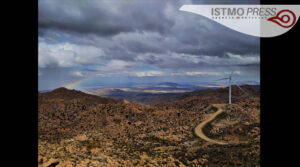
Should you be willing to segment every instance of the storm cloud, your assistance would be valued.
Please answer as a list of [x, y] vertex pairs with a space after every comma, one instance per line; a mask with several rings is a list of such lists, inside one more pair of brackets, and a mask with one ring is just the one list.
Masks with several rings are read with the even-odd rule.
[[[39, 70], [41, 84], [44, 77], [54, 69], [67, 69], [72, 72], [64, 72], [65, 77], [83, 77], [87, 74], [106, 75], [110, 73], [130, 73], [130, 76], [163, 76], [174, 73], [187, 74], [193, 74], [189, 72], [209, 71], [213, 73], [216, 70], [228, 70], [236, 69], [245, 74], [255, 74], [259, 79], [260, 47], [260, 39], [236, 32], [201, 16], [177, 10], [184, 4], [203, 4], [212, 2], [225, 4], [221, 1], [203, 1], [151, 0], [147, 1], [133, 0], [90, 0], [86, 1], [68, 0], [39, 0]], [[260, 3], [256, 0], [249, 0], [242, 3]]]

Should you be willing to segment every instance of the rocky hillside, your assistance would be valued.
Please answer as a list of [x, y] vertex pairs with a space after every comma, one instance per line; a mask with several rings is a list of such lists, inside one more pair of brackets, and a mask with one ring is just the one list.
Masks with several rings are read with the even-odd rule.
[[[226, 95], [226, 89], [210, 90], [197, 91], [186, 94], [174, 101], [153, 106], [147, 106], [131, 103], [125, 100], [119, 101], [86, 94], [82, 92], [61, 88], [51, 92], [39, 94], [39, 166], [153, 166], [259, 166], [259, 110], [260, 106], [258, 93], [251, 96], [243, 96], [232, 105], [226, 108], [227, 116], [216, 122], [212, 122], [211, 126], [207, 128], [207, 133], [213, 137], [226, 140], [235, 140], [236, 144], [223, 146], [219, 145], [211, 145], [194, 135], [193, 130], [209, 113], [207, 106], [213, 103], [220, 103]], [[233, 120], [233, 123], [226, 124], [226, 120]], [[239, 124], [244, 124], [239, 130]]]
[[[190, 92], [185, 93], [182, 95], [177, 97], [177, 99], [170, 102], [166, 102], [155, 105], [159, 108], [170, 108], [182, 110], [196, 111], [200, 111], [207, 107], [211, 104], [226, 103], [228, 103], [228, 88], [221, 88], [217, 89], [214, 89], [198, 90]], [[250, 97], [259, 98], [260, 94], [260, 90], [256, 88], [254, 88], [248, 85], [245, 85], [241, 86], [242, 90], [236, 86], [234, 84], [232, 87], [232, 103], [238, 103]]]
[[76, 90], [70, 90], [66, 88], [62, 87], [60, 88], [58, 88], [50, 92], [43, 93], [39, 93], [39, 104], [51, 103], [56, 101], [60, 101], [63, 100], [64, 102], [79, 101], [82, 103], [84, 103], [90, 105], [100, 104], [117, 103], [117, 101], [111, 98], [104, 98], [99, 96], [87, 94], [83, 92]]
[[55, 139], [54, 138], [58, 139], [62, 137], [66, 137], [71, 135], [75, 130], [77, 134], [82, 131], [90, 130], [90, 129], [98, 124], [102, 124], [104, 120], [104, 117], [96, 117], [95, 113], [90, 109], [100, 104], [117, 104], [118, 101], [108, 98], [103, 98], [98, 96], [92, 95], [87, 94], [80, 91], [74, 90], [69, 90], [65, 88], [59, 88], [50, 92], [44, 93], [39, 93], [38, 99], [39, 107], [39, 114], [38, 119], [39, 129], [39, 137], [42, 138], [46, 137]]

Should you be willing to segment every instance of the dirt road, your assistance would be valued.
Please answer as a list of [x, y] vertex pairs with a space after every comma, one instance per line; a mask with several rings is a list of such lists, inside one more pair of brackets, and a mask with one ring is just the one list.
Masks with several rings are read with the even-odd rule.
[[214, 104], [212, 105], [218, 109], [215, 113], [210, 114], [209, 117], [198, 125], [196, 126], [195, 130], [195, 134], [199, 137], [203, 139], [208, 142], [216, 144], [224, 145], [229, 144], [225, 142], [212, 139], [211, 139], [206, 136], [205, 135], [202, 130], [205, 125], [215, 119], [216, 116], [223, 112], [223, 111], [222, 107], [226, 104]]

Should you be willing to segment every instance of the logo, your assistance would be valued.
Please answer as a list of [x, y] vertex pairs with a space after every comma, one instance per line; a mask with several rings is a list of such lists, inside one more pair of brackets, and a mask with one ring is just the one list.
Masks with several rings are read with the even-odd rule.
[[284, 28], [289, 28], [293, 26], [296, 22], [296, 15], [290, 10], [282, 10], [274, 17], [269, 18], [268, 20], [273, 22], [279, 25]]
[[184, 5], [178, 10], [189, 12], [203, 16], [238, 32], [253, 36], [262, 37], [273, 37], [284, 34], [292, 28], [296, 24], [298, 19], [300, 15], [300, 5]]

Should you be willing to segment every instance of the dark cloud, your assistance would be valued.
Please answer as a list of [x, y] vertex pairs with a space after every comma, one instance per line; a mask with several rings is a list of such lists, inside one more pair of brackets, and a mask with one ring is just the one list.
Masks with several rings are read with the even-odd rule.
[[[229, 4], [227, 3], [256, 4], [260, 2], [258, 0], [236, 1], [210, 0], [188, 1], [166, 0], [151, 0], [147, 1], [133, 0], [93, 0], [85, 1], [63, 0], [39, 0], [39, 66], [42, 70], [41, 75], [44, 79], [48, 69], [57, 68], [81, 68], [81, 70], [93, 73], [102, 72], [107, 72], [112, 68], [114, 72], [134, 70], [134, 68], [153, 68], [165, 70], [214, 68], [217, 69], [231, 66], [242, 70], [256, 70], [259, 65], [260, 39], [237, 32], [201, 16], [187, 12], [179, 11], [179, 8], [184, 4]], [[65, 50], [66, 46], [71, 50]], [[76, 72], [77, 76], [82, 73]], [[50, 74], [54, 74], [53, 69]], [[68, 75], [70, 72], [62, 74]]]
[[[105, 44], [111, 46], [104, 46], [106, 50], [111, 53], [115, 52], [118, 55], [110, 54], [111, 58], [117, 58], [124, 59], [118, 52], [123, 52], [125, 57], [130, 53], [134, 54], [147, 53], [164, 53], [168, 51], [197, 55], [202, 55], [221, 56], [226, 52], [230, 52], [238, 54], [255, 53], [259, 53], [259, 38], [249, 36], [236, 32], [214, 22], [195, 14], [184, 12], [178, 10], [181, 5], [192, 2], [172, 1], [161, 1], [157, 0], [147, 1], [87, 1], [88, 2], [65, 0], [61, 1], [51, 0], [40, 0], [39, 7], [39, 35], [45, 39], [50, 40], [60, 40], [57, 31], [66, 34], [72, 34], [74, 42], [76, 42], [76, 36], [78, 37], [77, 41], [81, 41], [90, 42], [98, 47], [102, 47], [104, 42], [98, 42], [106, 39]], [[92, 39], [89, 34], [95, 34]]]
[[92, 33], [103, 36], [108, 36], [117, 34], [121, 32], [127, 32], [139, 30], [156, 31], [162, 33], [164, 32], [173, 25], [173, 21], [165, 17], [163, 11], [165, 7], [166, 3], [162, 1], [143, 1], [143, 2], [135, 0], [129, 1], [108, 1], [106, 0], [102, 1], [92, 0], [88, 1], [58, 0], [39, 0], [39, 27], [43, 29], [52, 28], [59, 30], [76, 32], [81, 33]]

